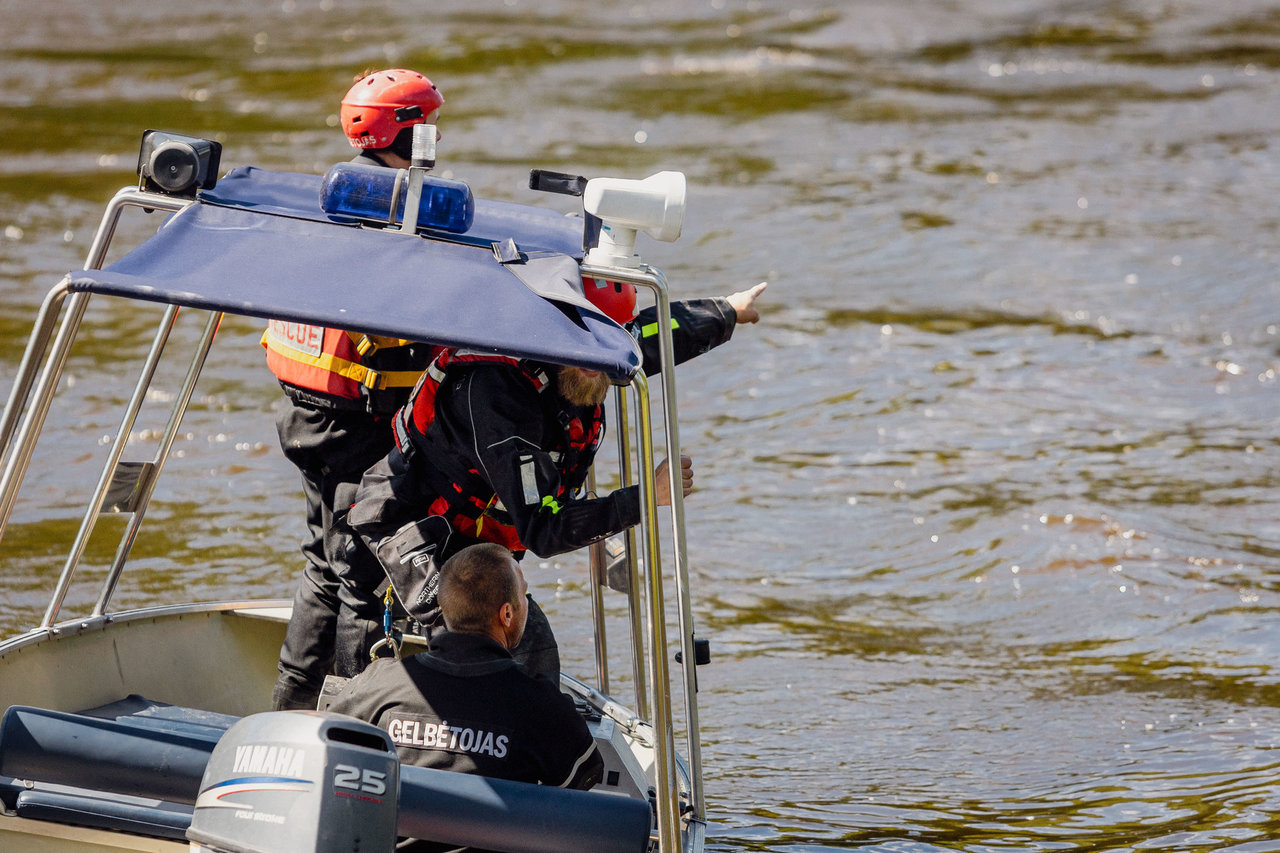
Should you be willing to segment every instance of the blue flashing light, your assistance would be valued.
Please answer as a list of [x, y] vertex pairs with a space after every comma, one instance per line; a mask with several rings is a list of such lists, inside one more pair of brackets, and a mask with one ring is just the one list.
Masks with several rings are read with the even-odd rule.
[[[397, 207], [392, 221], [397, 224], [403, 220], [407, 190], [407, 171], [356, 163], [344, 163], [333, 166], [326, 174], [321, 189], [321, 208], [328, 214], [388, 224], [391, 201], [399, 184]], [[475, 206], [474, 196], [466, 183], [425, 174], [416, 227], [463, 234], [470, 229], [474, 218]]]

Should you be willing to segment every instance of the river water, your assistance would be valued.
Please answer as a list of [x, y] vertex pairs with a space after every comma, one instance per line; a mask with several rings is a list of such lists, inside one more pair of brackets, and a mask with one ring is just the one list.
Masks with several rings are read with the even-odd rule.
[[[318, 172], [351, 154], [335, 127], [337, 100], [360, 69], [401, 65], [425, 70], [446, 92], [439, 169], [487, 197], [554, 205], [525, 188], [529, 167], [631, 178], [678, 168], [690, 179], [690, 213], [679, 243], [639, 242], [680, 296], [720, 294], [768, 279], [763, 322], [680, 371], [681, 444], [695, 460], [698, 490], [687, 502], [698, 633], [712, 638], [714, 664], [699, 671], [711, 848], [717, 851], [1280, 850], [1280, 675], [1277, 378], [1280, 362], [1276, 137], [1280, 127], [1280, 2], [1248, 0], [895, 0], [699, 2], [228, 0], [206, 12], [190, 4], [0, 0], [0, 361], [11, 378], [43, 292], [82, 262], [105, 200], [133, 178], [138, 138], [146, 127], [215, 136], [224, 143], [223, 164]], [[145, 571], [120, 589], [120, 605], [290, 594], [302, 511], [295, 475], [278, 451], [271, 421], [281, 397], [262, 364], [256, 321], [226, 322], [156, 501], [135, 553]], [[77, 500], [94, 480], [153, 315], [104, 303], [89, 312], [105, 329], [78, 349], [5, 544], [0, 627], [7, 635], [38, 620], [59, 563], [53, 543], [75, 534]], [[582, 562], [571, 557], [529, 563], [533, 591], [547, 609], [573, 666], [589, 660]], [[94, 541], [86, 576], [99, 579], [114, 546]], [[120, 229], [134, 243], [159, 224], [143, 216]], [[144, 455], [159, 436], [139, 426], [133, 440]]]

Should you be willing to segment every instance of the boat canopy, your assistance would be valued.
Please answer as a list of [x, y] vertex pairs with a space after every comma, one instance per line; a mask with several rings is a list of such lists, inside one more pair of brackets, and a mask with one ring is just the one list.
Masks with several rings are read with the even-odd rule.
[[583, 219], [536, 207], [477, 199], [474, 222], [467, 233], [416, 236], [370, 227], [325, 213], [320, 207], [321, 176], [278, 172], [249, 167], [234, 170], [185, 209], [172, 216], [153, 236], [106, 269], [71, 272], [69, 289], [290, 322], [304, 323], [600, 370], [619, 382], [628, 382], [640, 366], [638, 347], [629, 333], [593, 307], [584, 297], [578, 264], [582, 256]]

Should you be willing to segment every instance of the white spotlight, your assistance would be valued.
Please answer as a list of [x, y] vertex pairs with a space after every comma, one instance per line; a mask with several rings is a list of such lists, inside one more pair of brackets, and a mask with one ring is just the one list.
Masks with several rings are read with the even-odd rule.
[[642, 180], [600, 178], [588, 180], [583, 195], [584, 211], [601, 219], [602, 226], [598, 245], [590, 250], [586, 259], [589, 263], [605, 266], [638, 267], [641, 260], [634, 250], [636, 231], [642, 231], [659, 241], [672, 242], [680, 237], [686, 205], [686, 178], [682, 172], [663, 171]]

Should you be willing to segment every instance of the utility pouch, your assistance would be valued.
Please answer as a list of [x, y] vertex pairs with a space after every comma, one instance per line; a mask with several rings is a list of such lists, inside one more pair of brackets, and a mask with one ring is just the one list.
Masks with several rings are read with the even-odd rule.
[[397, 598], [409, 616], [426, 626], [433, 626], [441, 619], [437, 601], [439, 573], [436, 555], [444, 551], [451, 533], [451, 526], [443, 516], [431, 516], [407, 525], [377, 544], [377, 556], [385, 571]]

